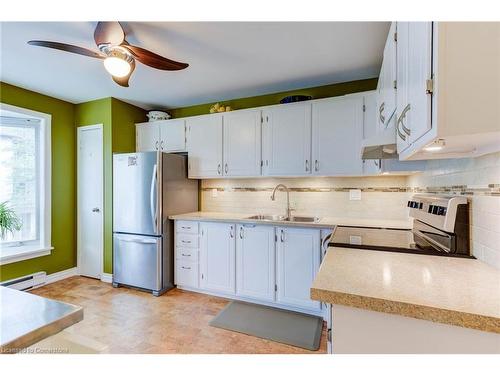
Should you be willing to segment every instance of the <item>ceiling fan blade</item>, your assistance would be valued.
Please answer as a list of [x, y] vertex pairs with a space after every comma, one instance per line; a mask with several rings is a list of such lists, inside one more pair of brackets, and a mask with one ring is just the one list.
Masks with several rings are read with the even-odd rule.
[[112, 78], [115, 82], [121, 86], [125, 87], [129, 87], [129, 79], [135, 69], [135, 62], [132, 58], [131, 64], [130, 62], [131, 68], [131, 69], [128, 75], [124, 77], [118, 77], [112, 76]]
[[125, 34], [122, 27], [119, 22], [114, 21], [112, 22], [98, 22], [94, 34], [94, 39], [97, 46], [104, 44], [119, 45], [123, 42], [125, 38]]
[[105, 57], [104, 55], [85, 48], [67, 44], [63, 43], [47, 41], [32, 40], [27, 42], [30, 45], [38, 46], [56, 49], [68, 52], [86, 56], [95, 58], [104, 59]]
[[121, 46], [127, 49], [142, 63], [149, 66], [157, 69], [166, 70], [181, 70], [186, 68], [190, 65], [188, 64], [168, 59], [145, 49], [125, 43]]

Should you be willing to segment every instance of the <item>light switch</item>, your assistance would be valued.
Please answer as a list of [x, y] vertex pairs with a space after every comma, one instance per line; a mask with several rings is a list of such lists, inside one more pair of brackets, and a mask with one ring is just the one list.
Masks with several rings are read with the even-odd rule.
[[361, 200], [361, 190], [359, 189], [350, 189], [349, 192], [349, 199], [352, 200]]
[[217, 188], [213, 188], [211, 191], [211, 195], [214, 199], [215, 198], [218, 196], [218, 192]]

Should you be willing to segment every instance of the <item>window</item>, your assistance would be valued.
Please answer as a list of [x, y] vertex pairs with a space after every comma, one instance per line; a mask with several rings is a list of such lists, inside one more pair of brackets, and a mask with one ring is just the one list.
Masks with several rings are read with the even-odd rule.
[[50, 242], [50, 116], [27, 110], [1, 104], [0, 111], [0, 202], [7, 202], [8, 207], [12, 208], [21, 221], [21, 229], [12, 233], [8, 233], [4, 238], [0, 238], [0, 264], [3, 264], [49, 254], [51, 249]]

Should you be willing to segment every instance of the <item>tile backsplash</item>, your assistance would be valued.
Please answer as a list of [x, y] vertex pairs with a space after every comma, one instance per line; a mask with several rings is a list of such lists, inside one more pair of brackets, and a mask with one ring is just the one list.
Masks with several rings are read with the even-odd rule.
[[[286, 194], [281, 191], [277, 193], [275, 202], [270, 199], [272, 189], [279, 183], [285, 184], [290, 190], [290, 203], [296, 214], [324, 217], [333, 217], [344, 216], [358, 218], [408, 219], [407, 201], [414, 193], [459, 194], [468, 196], [471, 209], [471, 245], [473, 254], [479, 259], [495, 267], [500, 269], [500, 152], [476, 158], [436, 160], [429, 161], [424, 172], [409, 176], [380, 176], [374, 177], [286, 178], [226, 179], [203, 180], [201, 184], [201, 211], [232, 212], [255, 214], [280, 214], [285, 212], [286, 202]], [[349, 200], [349, 189], [361, 189], [361, 200]]]
[[[285, 184], [290, 190], [290, 205], [297, 215], [310, 215], [322, 217], [331, 217], [344, 216], [360, 218], [372, 218], [383, 217], [387, 219], [408, 219], [408, 211], [405, 203], [410, 195], [405, 189], [406, 177], [383, 177], [351, 178], [293, 178], [273, 179], [269, 178], [257, 179], [206, 180], [202, 181], [202, 211], [239, 212], [253, 214], [280, 214], [285, 212], [286, 204], [286, 193], [280, 190], [276, 195], [276, 200], [272, 202], [270, 198], [273, 188], [280, 183]], [[361, 189], [362, 200], [349, 200], [349, 189]]]
[[448, 159], [428, 161], [426, 171], [407, 178], [408, 187], [414, 189], [424, 189], [430, 192], [467, 195], [470, 204], [471, 244], [472, 253], [479, 259], [495, 267], [500, 269], [500, 152], [476, 158], [458, 159]]

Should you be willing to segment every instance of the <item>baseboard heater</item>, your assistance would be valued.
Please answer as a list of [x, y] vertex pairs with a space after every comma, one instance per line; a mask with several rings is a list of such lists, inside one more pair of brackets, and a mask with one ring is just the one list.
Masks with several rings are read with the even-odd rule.
[[0, 283], [0, 286], [8, 287], [14, 289], [23, 291], [35, 288], [42, 285], [46, 283], [47, 276], [46, 272], [37, 272], [32, 274], [21, 277], [14, 279], [8, 280]]

